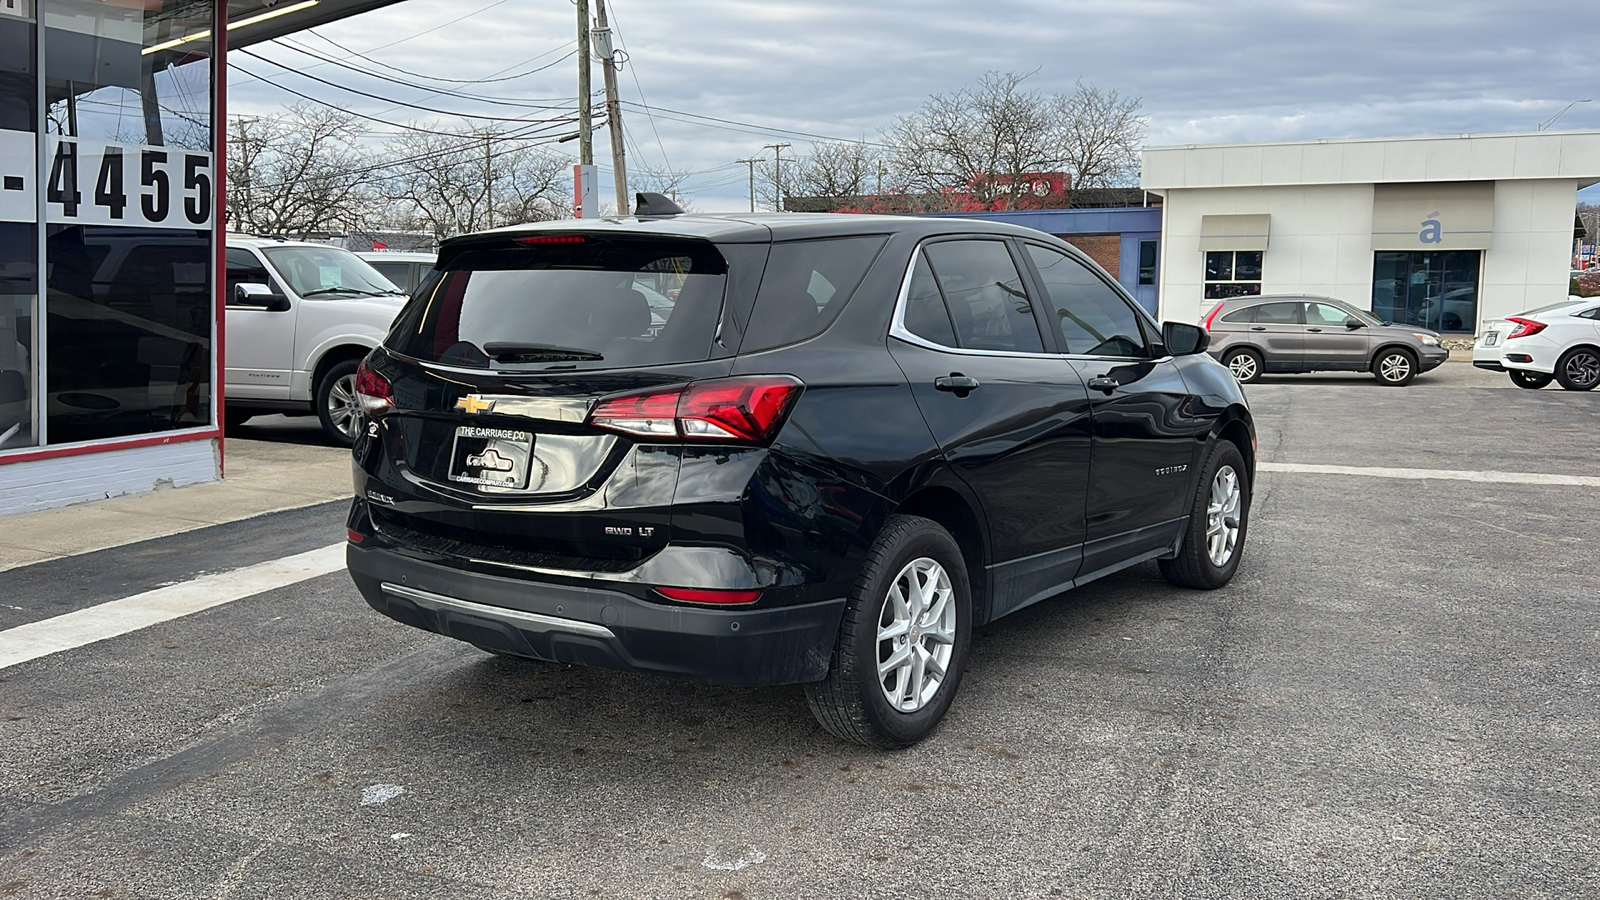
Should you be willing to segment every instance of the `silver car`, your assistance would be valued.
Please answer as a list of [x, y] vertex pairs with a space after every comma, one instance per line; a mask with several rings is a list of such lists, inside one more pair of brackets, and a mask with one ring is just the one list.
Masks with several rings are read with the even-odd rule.
[[1382, 385], [1405, 386], [1418, 374], [1435, 368], [1449, 358], [1437, 332], [1381, 321], [1369, 312], [1333, 298], [1307, 295], [1263, 295], [1222, 301], [1206, 316], [1205, 325], [1212, 337], [1208, 352], [1228, 367], [1242, 384], [1256, 381], [1265, 373], [1301, 373], [1315, 371], [1370, 371]]

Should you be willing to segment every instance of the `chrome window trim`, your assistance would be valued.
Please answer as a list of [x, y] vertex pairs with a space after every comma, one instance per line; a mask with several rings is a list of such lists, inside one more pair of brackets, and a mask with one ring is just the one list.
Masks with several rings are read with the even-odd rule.
[[1092, 361], [1124, 361], [1153, 363], [1171, 359], [1171, 354], [1157, 358], [1147, 357], [1129, 357], [1051, 352], [1039, 353], [1020, 351], [1000, 351], [950, 347], [933, 341], [910, 332], [904, 324], [904, 316], [909, 297], [909, 290], [917, 262], [922, 258], [923, 243], [919, 243], [913, 252], [907, 265], [891, 321], [889, 336], [909, 344], [941, 352], [964, 356], [1033, 359], [1062, 359]]

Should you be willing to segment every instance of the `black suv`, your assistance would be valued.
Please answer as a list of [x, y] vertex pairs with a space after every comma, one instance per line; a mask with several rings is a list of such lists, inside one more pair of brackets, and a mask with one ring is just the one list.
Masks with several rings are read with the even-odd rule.
[[1188, 324], [1155, 325], [1102, 270], [1069, 245], [1037, 231], [968, 219], [786, 214], [717, 216], [679, 214], [543, 223], [454, 238], [358, 375], [358, 394], [370, 419], [355, 442], [356, 496], [349, 517], [348, 568], [368, 603], [390, 617], [500, 654], [750, 685], [802, 682], [820, 724], [839, 737], [881, 747], [906, 747], [934, 728], [955, 695], [976, 626], [1091, 580], [1153, 558], [1174, 584], [1216, 589], [1235, 574], [1246, 533], [1256, 447], [1252, 419], [1234, 376], [1205, 354], [1206, 332]]

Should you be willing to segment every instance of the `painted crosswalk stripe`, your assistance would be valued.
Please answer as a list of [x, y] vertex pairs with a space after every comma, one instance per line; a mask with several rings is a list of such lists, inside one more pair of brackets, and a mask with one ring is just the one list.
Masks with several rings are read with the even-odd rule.
[[34, 659], [117, 636], [230, 602], [341, 570], [345, 563], [345, 544], [339, 543], [322, 548], [221, 573], [215, 573], [47, 619], [0, 631], [0, 670]]
[[1600, 487], [1600, 476], [1515, 472], [1330, 465], [1287, 463], [1260, 463], [1257, 467], [1258, 471], [1272, 473], [1335, 475], [1416, 480], [1450, 480], [1489, 483]]

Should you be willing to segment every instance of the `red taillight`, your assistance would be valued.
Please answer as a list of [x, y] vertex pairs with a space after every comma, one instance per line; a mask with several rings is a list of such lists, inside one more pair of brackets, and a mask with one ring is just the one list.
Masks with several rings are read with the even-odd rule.
[[746, 604], [755, 602], [761, 595], [760, 590], [726, 590], [665, 587], [655, 587], [656, 592], [670, 599], [685, 602], [713, 604]]
[[565, 245], [582, 244], [586, 242], [586, 238], [581, 235], [541, 235], [515, 238], [516, 243], [524, 245], [542, 245], [561, 244]]
[[363, 360], [357, 369], [355, 391], [362, 408], [369, 414], [391, 410], [394, 406], [392, 389], [388, 380], [371, 368], [366, 360]]
[[1204, 320], [1203, 326], [1207, 331], [1211, 330], [1212, 323], [1224, 305], [1220, 302], [1213, 307]]
[[674, 437], [725, 442], [761, 443], [775, 435], [804, 386], [792, 376], [758, 376], [729, 378], [689, 384], [678, 388], [648, 391], [614, 397], [601, 401], [588, 418], [591, 425], [648, 437]]
[[1507, 336], [1507, 340], [1534, 335], [1545, 329], [1548, 324], [1533, 320], [1512, 315], [1508, 320], [1518, 326]]
[[364, 535], [357, 531], [356, 530], [347, 528], [347, 538], [352, 543], [361, 543], [364, 539]]

